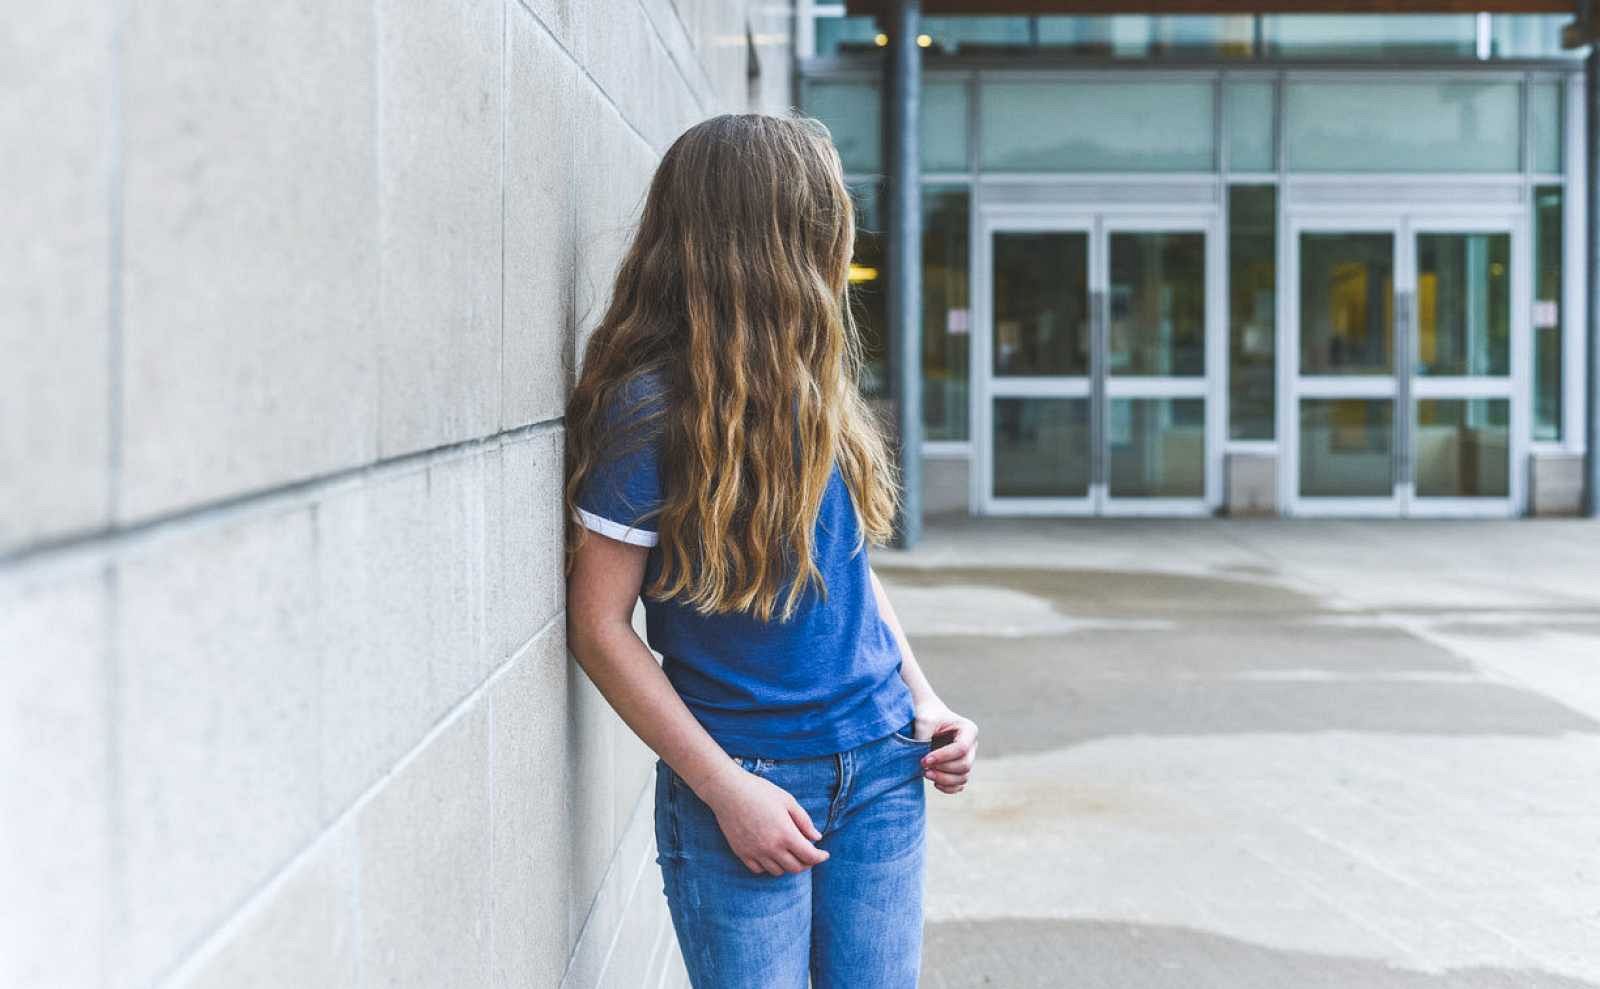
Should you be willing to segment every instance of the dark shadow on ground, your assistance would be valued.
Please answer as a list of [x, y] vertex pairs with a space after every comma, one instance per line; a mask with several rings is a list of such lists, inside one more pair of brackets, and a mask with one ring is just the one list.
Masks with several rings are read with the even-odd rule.
[[1501, 735], [1539, 737], [1600, 732], [1600, 723], [1541, 694], [1504, 683], [1448, 677], [1470, 672], [1472, 667], [1435, 646], [1396, 629], [1318, 626], [1292, 628], [1241, 624], [1231, 628], [1086, 632], [1025, 638], [962, 636], [912, 637], [913, 649], [932, 682], [945, 686], [947, 700], [983, 727], [984, 754], [991, 756], [1059, 749], [1099, 738], [1136, 735], [1157, 736], [1341, 731], [1448, 736]]
[[972, 987], [1075, 989], [1600, 989], [1596, 984], [1533, 970], [1475, 967], [1432, 973], [1396, 967], [1374, 960], [1273, 948], [1189, 928], [1107, 921], [1004, 918], [995, 920], [934, 922], [926, 925], [922, 985], [928, 989], [968, 989]]

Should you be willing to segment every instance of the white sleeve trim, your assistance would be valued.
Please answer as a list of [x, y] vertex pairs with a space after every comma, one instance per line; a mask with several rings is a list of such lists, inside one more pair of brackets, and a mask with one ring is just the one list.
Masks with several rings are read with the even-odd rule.
[[658, 533], [625, 525], [579, 508], [578, 512], [585, 526], [610, 538], [634, 545], [650, 547], [657, 545], [659, 538]]

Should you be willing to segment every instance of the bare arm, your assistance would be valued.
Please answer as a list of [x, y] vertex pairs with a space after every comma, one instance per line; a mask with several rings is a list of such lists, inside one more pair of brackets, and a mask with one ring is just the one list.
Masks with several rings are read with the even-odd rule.
[[964, 789], [976, 759], [977, 725], [969, 719], [955, 713], [938, 697], [918, 663], [896, 613], [875, 571], [868, 567], [880, 614], [893, 633], [899, 648], [901, 659], [901, 675], [911, 693], [916, 709], [916, 732], [918, 738], [930, 738], [936, 733], [953, 730], [957, 733], [954, 742], [931, 751], [922, 761], [925, 776], [943, 793], [956, 793]]
[[576, 554], [567, 594], [568, 647], [583, 669], [626, 724], [715, 812], [732, 849], [752, 871], [774, 874], [799, 871], [828, 857], [807, 841], [821, 838], [803, 808], [788, 794], [766, 780], [746, 772], [706, 731], [682, 700], [644, 642], [633, 629], [631, 617], [643, 580], [647, 549], [588, 532]]

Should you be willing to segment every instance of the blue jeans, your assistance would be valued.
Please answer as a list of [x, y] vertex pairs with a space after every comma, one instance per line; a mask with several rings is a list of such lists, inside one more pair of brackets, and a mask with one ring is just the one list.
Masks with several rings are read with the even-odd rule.
[[729, 847], [711, 810], [662, 759], [656, 763], [655, 820], [659, 864], [676, 933], [694, 989], [806, 989], [808, 975], [815, 989], [913, 989], [917, 984], [921, 960], [925, 819], [925, 797], [920, 760], [932, 745], [912, 738], [910, 727], [835, 755], [788, 759], [734, 756], [746, 770], [762, 776], [795, 796], [824, 837], [817, 843], [831, 857], [806, 871], [778, 876], [751, 873]]

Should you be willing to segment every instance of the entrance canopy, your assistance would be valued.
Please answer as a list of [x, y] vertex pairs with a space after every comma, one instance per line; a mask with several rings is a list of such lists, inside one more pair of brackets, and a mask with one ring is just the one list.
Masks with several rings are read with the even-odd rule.
[[[1164, 14], [1177, 15], [1284, 13], [1337, 14], [1505, 13], [1509, 14], [1574, 13], [1574, 0], [1345, 0], [1336, 3], [1329, 0], [921, 0], [922, 14], [930, 15]], [[845, 0], [846, 13], [856, 15], [887, 15], [896, 5], [895, 0]]]

